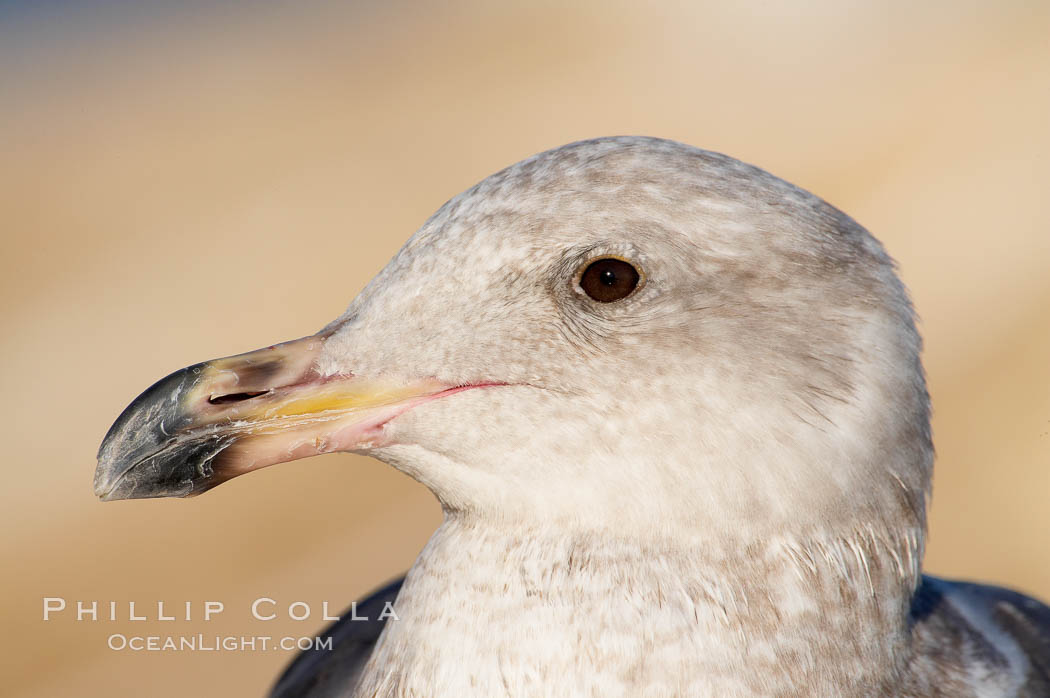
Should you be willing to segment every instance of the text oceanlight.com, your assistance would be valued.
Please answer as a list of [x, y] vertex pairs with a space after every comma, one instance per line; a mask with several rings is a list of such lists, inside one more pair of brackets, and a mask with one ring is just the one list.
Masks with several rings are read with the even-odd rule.
[[147, 652], [180, 651], [256, 651], [279, 650], [289, 651], [330, 650], [334, 647], [332, 637], [294, 637], [288, 636], [276, 638], [269, 636], [208, 636], [203, 634], [172, 636], [144, 636], [115, 633], [108, 637], [107, 642], [109, 649], [117, 651]]

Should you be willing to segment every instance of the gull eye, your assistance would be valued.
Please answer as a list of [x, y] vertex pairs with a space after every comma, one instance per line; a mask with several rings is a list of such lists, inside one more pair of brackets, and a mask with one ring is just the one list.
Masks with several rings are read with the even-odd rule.
[[637, 286], [640, 279], [640, 275], [637, 269], [628, 262], [615, 258], [603, 258], [592, 262], [584, 269], [579, 281], [579, 285], [588, 296], [598, 302], [607, 303], [620, 300], [630, 295]]

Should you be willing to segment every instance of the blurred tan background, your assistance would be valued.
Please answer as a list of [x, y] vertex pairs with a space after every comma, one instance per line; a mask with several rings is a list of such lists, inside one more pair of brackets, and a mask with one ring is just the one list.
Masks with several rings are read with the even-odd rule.
[[[195, 499], [97, 503], [90, 492], [95, 450], [112, 420], [137, 393], [162, 375], [190, 363], [312, 333], [335, 316], [435, 208], [476, 180], [531, 153], [592, 135], [639, 133], [674, 138], [751, 161], [823, 196], [873, 230], [898, 260], [922, 317], [939, 452], [927, 568], [934, 573], [1003, 582], [1050, 599], [1050, 140], [1050, 4], [1035, 2], [778, 1], [650, 3], [142, 3], [110, 1], [0, 3], [0, 210], [3, 220], [0, 422], [4, 440], [0, 657], [5, 695], [261, 695], [292, 654], [285, 652], [113, 652], [105, 646], [109, 633], [313, 635], [322, 599], [339, 608], [409, 566], [441, 515], [428, 491], [379, 463], [339, 454], [268, 469]], [[41, 620], [44, 597], [144, 603], [221, 600], [227, 610], [212, 623]], [[260, 596], [312, 604], [313, 620], [252, 621], [247, 605]]]

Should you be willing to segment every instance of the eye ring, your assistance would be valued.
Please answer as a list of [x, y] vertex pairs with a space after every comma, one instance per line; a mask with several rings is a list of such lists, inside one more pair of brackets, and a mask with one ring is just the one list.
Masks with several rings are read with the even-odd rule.
[[643, 275], [635, 265], [624, 259], [613, 256], [604, 256], [587, 262], [582, 266], [577, 278], [577, 286], [592, 300], [602, 303], [612, 303], [626, 298], [634, 293], [643, 279]]

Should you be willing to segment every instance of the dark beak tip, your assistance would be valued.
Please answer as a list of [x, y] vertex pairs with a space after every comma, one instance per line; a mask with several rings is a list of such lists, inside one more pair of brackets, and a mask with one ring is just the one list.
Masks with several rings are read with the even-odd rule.
[[105, 470], [100, 478], [97, 474], [94, 486], [94, 495], [102, 502], [136, 499], [146, 499], [174, 497], [179, 498], [193, 496], [217, 484], [179, 476], [177, 472], [170, 473], [168, 477], [158, 478], [147, 476], [134, 467], [114, 478], [108, 477]]
[[101, 502], [106, 502], [115, 501], [120, 498], [118, 498], [111, 496], [111, 492], [107, 491], [100, 491], [96, 490], [95, 493], [96, 498]]
[[112, 488], [103, 483], [100, 483], [96, 473], [93, 490], [95, 497], [101, 501], [109, 501], [109, 495]]
[[141, 394], [123, 411], [110, 428], [99, 447], [93, 482], [94, 495], [101, 501], [168, 496], [184, 496], [195, 489], [192, 482], [172, 482], [186, 479], [186, 469], [177, 457], [160, 457], [161, 453], [172, 440], [172, 435], [189, 422], [178, 397], [184, 394], [197, 382], [200, 363], [177, 371], [160, 380]]
[[112, 499], [111, 495], [120, 478], [114, 477], [115, 465], [106, 453], [109, 440], [108, 435], [99, 450], [96, 466], [93, 477], [93, 493], [101, 501], [108, 501]]

